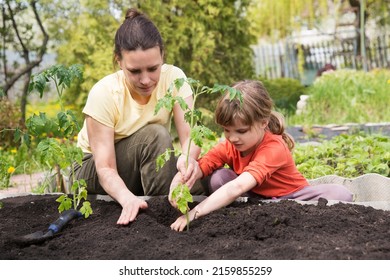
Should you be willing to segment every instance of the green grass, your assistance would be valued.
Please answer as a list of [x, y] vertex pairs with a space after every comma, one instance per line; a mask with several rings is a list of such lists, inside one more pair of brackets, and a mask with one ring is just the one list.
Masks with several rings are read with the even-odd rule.
[[307, 90], [310, 97], [307, 102], [307, 106], [302, 114], [289, 117], [288, 122], [289, 125], [314, 125], [356, 123], [379, 122], [390, 122], [390, 110], [388, 110], [388, 104], [390, 104], [390, 70], [377, 70], [366, 73], [361, 71], [347, 70], [340, 70], [322, 76]]

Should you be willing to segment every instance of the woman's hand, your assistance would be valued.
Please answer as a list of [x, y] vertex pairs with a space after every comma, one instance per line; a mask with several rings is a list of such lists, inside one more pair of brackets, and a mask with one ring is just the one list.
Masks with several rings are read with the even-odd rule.
[[148, 208], [148, 204], [143, 200], [135, 196], [130, 199], [127, 199], [125, 203], [122, 204], [122, 211], [120, 216], [117, 222], [118, 225], [126, 225], [135, 220], [138, 213], [140, 209], [146, 209]]
[[114, 140], [114, 132], [113, 128], [108, 127], [91, 118], [93, 117], [86, 116], [86, 120], [88, 132], [88, 138], [90, 139], [90, 143], [96, 167], [96, 171], [98, 175], [99, 181], [105, 191], [109, 195], [122, 206], [122, 212], [117, 222], [120, 225], [126, 225], [130, 222], [134, 221], [140, 209], [146, 209], [148, 206], [144, 200], [138, 198], [133, 194], [129, 190], [120, 176], [117, 171], [115, 151]]

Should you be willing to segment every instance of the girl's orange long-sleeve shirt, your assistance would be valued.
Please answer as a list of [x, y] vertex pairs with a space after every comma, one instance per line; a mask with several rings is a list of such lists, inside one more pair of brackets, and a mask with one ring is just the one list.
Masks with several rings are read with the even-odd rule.
[[230, 142], [226, 140], [218, 144], [214, 147], [205, 155], [198, 160], [199, 164], [204, 176], [207, 176], [217, 169], [222, 167], [226, 164], [238, 175], [244, 172], [249, 172], [259, 184], [250, 191], [266, 197], [278, 197], [290, 194], [303, 188], [309, 185], [307, 181], [297, 169], [291, 153], [281, 135], [275, 135], [267, 130], [262, 141], [255, 151], [243, 158]]

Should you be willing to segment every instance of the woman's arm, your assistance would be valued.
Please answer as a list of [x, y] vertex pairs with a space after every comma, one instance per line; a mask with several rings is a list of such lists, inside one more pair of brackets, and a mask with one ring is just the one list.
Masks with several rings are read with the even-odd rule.
[[[174, 119], [179, 138], [182, 151], [182, 154], [179, 158], [177, 164], [177, 168], [182, 175], [185, 182], [190, 186], [191, 186], [195, 183], [196, 177], [195, 178], [196, 169], [199, 169], [198, 163], [195, 161], [198, 159], [201, 149], [192, 142], [190, 149], [188, 153], [188, 146], [191, 140], [190, 137], [190, 125], [185, 121], [184, 116], [184, 112], [181, 108], [179, 104], [175, 104], [173, 111]], [[193, 98], [190, 96], [184, 99], [190, 109], [193, 103]], [[186, 158], [187, 152], [189, 155], [189, 159], [188, 166], [186, 166]]]
[[136, 197], [127, 187], [119, 175], [117, 171], [115, 151], [114, 140], [114, 129], [106, 126], [100, 123], [91, 117], [86, 116], [86, 121], [89, 141], [94, 159], [99, 182], [105, 191], [123, 207], [122, 212], [116, 224], [127, 224], [132, 221], [134, 221], [138, 213], [139, 209], [143, 209], [147, 208], [147, 203], [144, 201]]
[[[257, 185], [255, 178], [248, 172], [244, 172], [233, 180], [227, 183], [213, 193], [189, 212], [190, 221], [206, 215], [216, 210], [226, 206], [232, 203], [232, 202], [243, 194], [247, 192]], [[176, 220], [171, 226], [171, 229], [178, 231], [182, 231], [186, 227], [187, 223], [186, 217], [183, 215]]]

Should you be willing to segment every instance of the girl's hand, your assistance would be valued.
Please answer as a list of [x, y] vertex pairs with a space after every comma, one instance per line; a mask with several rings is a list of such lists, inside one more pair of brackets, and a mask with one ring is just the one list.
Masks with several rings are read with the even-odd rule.
[[183, 229], [187, 226], [187, 222], [186, 217], [187, 216], [183, 215], [178, 218], [177, 219], [174, 223], [172, 223], [170, 227], [171, 227], [172, 230], [179, 231], [183, 231]]
[[[181, 215], [173, 224], [172, 222], [171, 226], [170, 226], [172, 230], [178, 231], [180, 232], [184, 230], [185, 227], [186, 229], [187, 223], [187, 219], [185, 215]], [[191, 222], [197, 218], [199, 217], [199, 211], [194, 208], [187, 214], [189, 214], [190, 222]]]
[[197, 161], [191, 157], [189, 157], [188, 161], [188, 165], [186, 168], [186, 156], [184, 155], [180, 155], [177, 162], [177, 168], [181, 174], [182, 175], [183, 183], [187, 184], [187, 185], [190, 189], [194, 184], [196, 180], [202, 177], [202, 172]]

